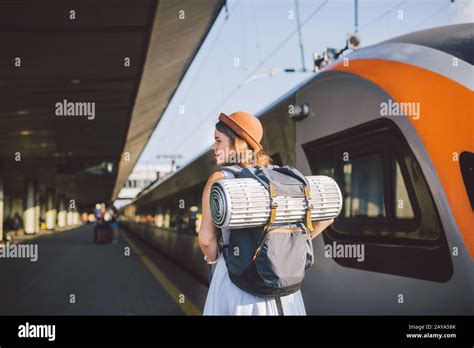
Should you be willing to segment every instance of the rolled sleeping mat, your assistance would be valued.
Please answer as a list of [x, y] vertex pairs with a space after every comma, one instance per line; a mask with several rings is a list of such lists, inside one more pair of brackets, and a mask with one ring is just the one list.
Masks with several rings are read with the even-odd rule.
[[[211, 213], [214, 224], [220, 228], [245, 228], [263, 226], [267, 224], [270, 218], [270, 193], [258, 180], [250, 178], [219, 179], [211, 186], [210, 201]], [[310, 200], [313, 206], [311, 213], [312, 220], [328, 220], [337, 217], [342, 209], [342, 194], [337, 184], [332, 178], [325, 176], [306, 176], [310, 186]], [[285, 196], [278, 196], [274, 199], [277, 203], [275, 223], [285, 223], [304, 222], [306, 215], [306, 201], [304, 197], [296, 198]]]

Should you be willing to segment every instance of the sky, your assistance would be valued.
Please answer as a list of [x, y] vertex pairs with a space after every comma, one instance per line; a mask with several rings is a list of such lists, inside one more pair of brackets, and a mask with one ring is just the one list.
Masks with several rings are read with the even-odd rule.
[[[176, 163], [181, 166], [186, 165], [210, 147], [213, 142], [214, 126], [221, 111], [227, 114], [236, 111], [245, 111], [256, 114], [293, 87], [313, 75], [313, 53], [320, 53], [327, 47], [344, 48], [347, 36], [355, 31], [354, 0], [297, 0], [299, 14], [306, 72], [301, 71], [303, 66], [299, 44], [294, 0], [229, 0], [219, 15], [147, 144], [138, 161], [137, 165], [160, 163], [169, 163], [170, 160], [156, 159], [157, 155], [178, 154], [182, 156]], [[368, 46], [400, 35], [428, 28], [474, 21], [474, 0], [417, 0], [400, 1], [382, 0], [359, 0], [358, 35], [361, 41], [360, 47]], [[287, 74], [280, 69], [293, 68], [296, 72]]]

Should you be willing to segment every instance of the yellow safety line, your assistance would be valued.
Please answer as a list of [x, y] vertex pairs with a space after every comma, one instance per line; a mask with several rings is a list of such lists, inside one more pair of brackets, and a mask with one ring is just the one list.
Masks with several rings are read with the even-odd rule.
[[121, 235], [129, 244], [134, 253], [138, 255], [144, 264], [153, 275], [186, 315], [202, 315], [201, 310], [192, 303], [189, 299], [184, 296], [183, 292], [176, 288], [171, 282], [158, 268], [147, 256], [142, 253], [138, 246], [129, 239], [124, 233], [120, 232]]

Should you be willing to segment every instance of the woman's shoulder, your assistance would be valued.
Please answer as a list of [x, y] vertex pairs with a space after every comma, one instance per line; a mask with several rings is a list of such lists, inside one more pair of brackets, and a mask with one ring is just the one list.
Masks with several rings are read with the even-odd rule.
[[219, 171], [216, 171], [210, 175], [207, 181], [210, 182], [211, 182], [222, 179], [225, 177], [224, 173], [222, 171], [218, 170]]
[[220, 172], [221, 171], [217, 171], [213, 173], [212, 173], [208, 179], [204, 188], [203, 193], [205, 196], [209, 194], [212, 184], [216, 181], [224, 178], [225, 177], [224, 173]]

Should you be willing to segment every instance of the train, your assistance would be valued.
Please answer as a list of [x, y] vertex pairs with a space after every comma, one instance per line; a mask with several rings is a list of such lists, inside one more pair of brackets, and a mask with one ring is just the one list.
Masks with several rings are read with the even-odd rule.
[[[313, 241], [315, 264], [307, 271], [302, 290], [308, 315], [474, 315], [474, 204], [473, 151], [474, 23], [433, 28], [403, 35], [371, 46], [360, 48], [340, 57], [283, 95], [257, 114], [264, 127], [263, 147], [277, 165], [293, 165], [305, 175], [327, 175], [337, 180], [343, 195], [343, 209], [335, 222]], [[208, 279], [208, 270], [197, 243], [202, 191], [208, 177], [218, 169], [210, 149], [206, 149], [187, 165], [150, 186], [122, 210], [122, 226], [148, 242], [205, 283]], [[358, 246], [364, 253], [362, 259], [331, 253], [338, 247]]]

